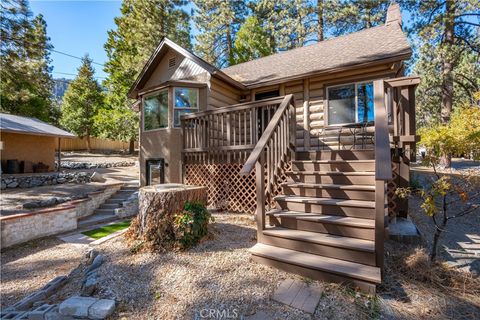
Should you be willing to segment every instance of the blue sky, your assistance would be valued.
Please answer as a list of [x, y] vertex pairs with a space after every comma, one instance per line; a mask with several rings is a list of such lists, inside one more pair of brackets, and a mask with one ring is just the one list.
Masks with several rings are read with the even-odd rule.
[[[47, 24], [47, 33], [50, 38], [55, 50], [81, 57], [87, 52], [94, 61], [101, 64], [105, 63], [107, 58], [103, 46], [107, 39], [107, 31], [115, 28], [114, 17], [120, 15], [120, 11], [121, 1], [71, 1], [67, 0], [59, 1], [39, 1], [31, 0], [30, 5], [34, 14], [43, 14]], [[65, 75], [59, 73], [65, 73], [76, 74], [81, 61], [67, 56], [52, 52], [51, 57], [53, 61], [53, 78], [74, 78], [74, 75]], [[100, 65], [94, 65], [97, 75], [101, 81], [106, 76]]]

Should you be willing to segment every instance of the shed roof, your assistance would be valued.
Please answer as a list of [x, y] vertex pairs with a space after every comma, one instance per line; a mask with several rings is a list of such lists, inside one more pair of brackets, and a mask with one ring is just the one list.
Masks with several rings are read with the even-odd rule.
[[395, 58], [405, 59], [411, 55], [411, 49], [406, 37], [398, 23], [393, 23], [370, 28], [314, 44], [282, 52], [222, 69], [225, 74], [237, 81], [247, 86], [261, 84], [292, 77], [314, 74], [334, 70]]
[[0, 131], [5, 132], [45, 136], [72, 138], [77, 137], [71, 133], [54, 126], [42, 121], [35, 118], [26, 117], [13, 115], [4, 113], [0, 113]]

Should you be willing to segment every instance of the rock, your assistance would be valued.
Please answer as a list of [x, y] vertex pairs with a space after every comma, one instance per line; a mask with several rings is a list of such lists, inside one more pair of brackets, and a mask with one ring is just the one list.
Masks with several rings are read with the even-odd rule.
[[31, 320], [42, 320], [45, 318], [45, 314], [50, 311], [56, 307], [55, 305], [43, 304], [32, 311], [28, 313], [28, 319]]
[[87, 252], [86, 256], [88, 260], [87, 259], [87, 264], [90, 265], [98, 255], [100, 253], [97, 250], [93, 249], [88, 252]]
[[33, 209], [38, 208], [42, 205], [41, 204], [39, 201], [29, 201], [31, 202], [27, 202], [22, 205], [23, 208], [28, 209]]
[[81, 293], [84, 296], [91, 296], [96, 289], [98, 284], [98, 274], [96, 270], [94, 270], [87, 274], [87, 276], [82, 286]]
[[90, 178], [91, 181], [96, 182], [105, 182], [106, 180], [100, 173], [96, 172], [94, 172]]
[[43, 292], [44, 290], [48, 297], [49, 296], [59, 289], [61, 287], [68, 281], [67, 276], [58, 276], [52, 280], [46, 285], [42, 288]]
[[45, 304], [46, 302], [43, 300], [39, 300], [41, 301], [38, 301], [34, 303], [33, 303], [32, 307], [35, 308], [37, 308]]
[[89, 308], [99, 299], [88, 297], [73, 296], [62, 302], [59, 306], [59, 313], [64, 316], [83, 317], [89, 317]]
[[115, 308], [115, 302], [114, 300], [106, 299], [100, 299], [92, 305], [90, 307], [88, 313], [89, 318], [94, 319], [103, 319], [107, 317], [112, 314]]
[[87, 274], [91, 271], [96, 269], [101, 266], [101, 265], [104, 261], [104, 259], [103, 255], [99, 254], [94, 259], [91, 265], [86, 269], [85, 273]]
[[46, 299], [47, 295], [45, 291], [44, 290], [40, 290], [38, 291], [33, 293], [25, 297], [21, 300], [12, 306], [17, 310], [28, 310], [35, 302]]
[[7, 188], [7, 185], [2, 179], [1, 184], [1, 188], [2, 190]]
[[25, 312], [23, 311], [12, 311], [4, 312], [2, 311], [1, 315], [1, 319], [21, 319], [24, 314], [25, 316]]
[[59, 184], [62, 184], [66, 182], [67, 180], [64, 178], [57, 178], [56, 182]]
[[19, 185], [17, 181], [13, 181], [9, 184], [7, 184], [7, 188], [15, 188]]

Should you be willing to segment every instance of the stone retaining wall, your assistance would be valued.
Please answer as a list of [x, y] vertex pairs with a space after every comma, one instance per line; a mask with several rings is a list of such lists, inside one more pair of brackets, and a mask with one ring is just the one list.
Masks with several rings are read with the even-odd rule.
[[[62, 161], [61, 162], [61, 168], [66, 169], [89, 169], [102, 168], [121, 167], [125, 167], [134, 166], [136, 162], [132, 161], [126, 161], [108, 162], [96, 163], [84, 162]], [[58, 163], [56, 163], [56, 166], [58, 166]]]
[[90, 174], [86, 172], [73, 172], [65, 173], [56, 173], [40, 175], [32, 175], [10, 176], [6, 176], [2, 175], [1, 182], [1, 189], [3, 190], [9, 188], [29, 188], [48, 185], [52, 185], [68, 183], [86, 183], [90, 182]]
[[123, 182], [106, 186], [104, 190], [90, 193], [86, 199], [76, 200], [64, 203], [52, 208], [48, 208], [35, 211], [0, 217], [1, 233], [1, 239], [0, 247], [3, 248], [22, 243], [35, 239], [65, 232], [76, 229], [78, 218], [87, 216], [93, 214], [94, 210], [99, 207], [102, 203], [123, 186]]

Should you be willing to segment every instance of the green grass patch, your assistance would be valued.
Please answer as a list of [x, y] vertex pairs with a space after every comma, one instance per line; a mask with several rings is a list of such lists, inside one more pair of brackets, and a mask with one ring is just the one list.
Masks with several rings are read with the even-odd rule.
[[91, 238], [95, 239], [99, 239], [115, 232], [125, 229], [129, 227], [131, 222], [129, 221], [126, 221], [122, 222], [108, 225], [95, 229], [83, 232], [81, 233]]

